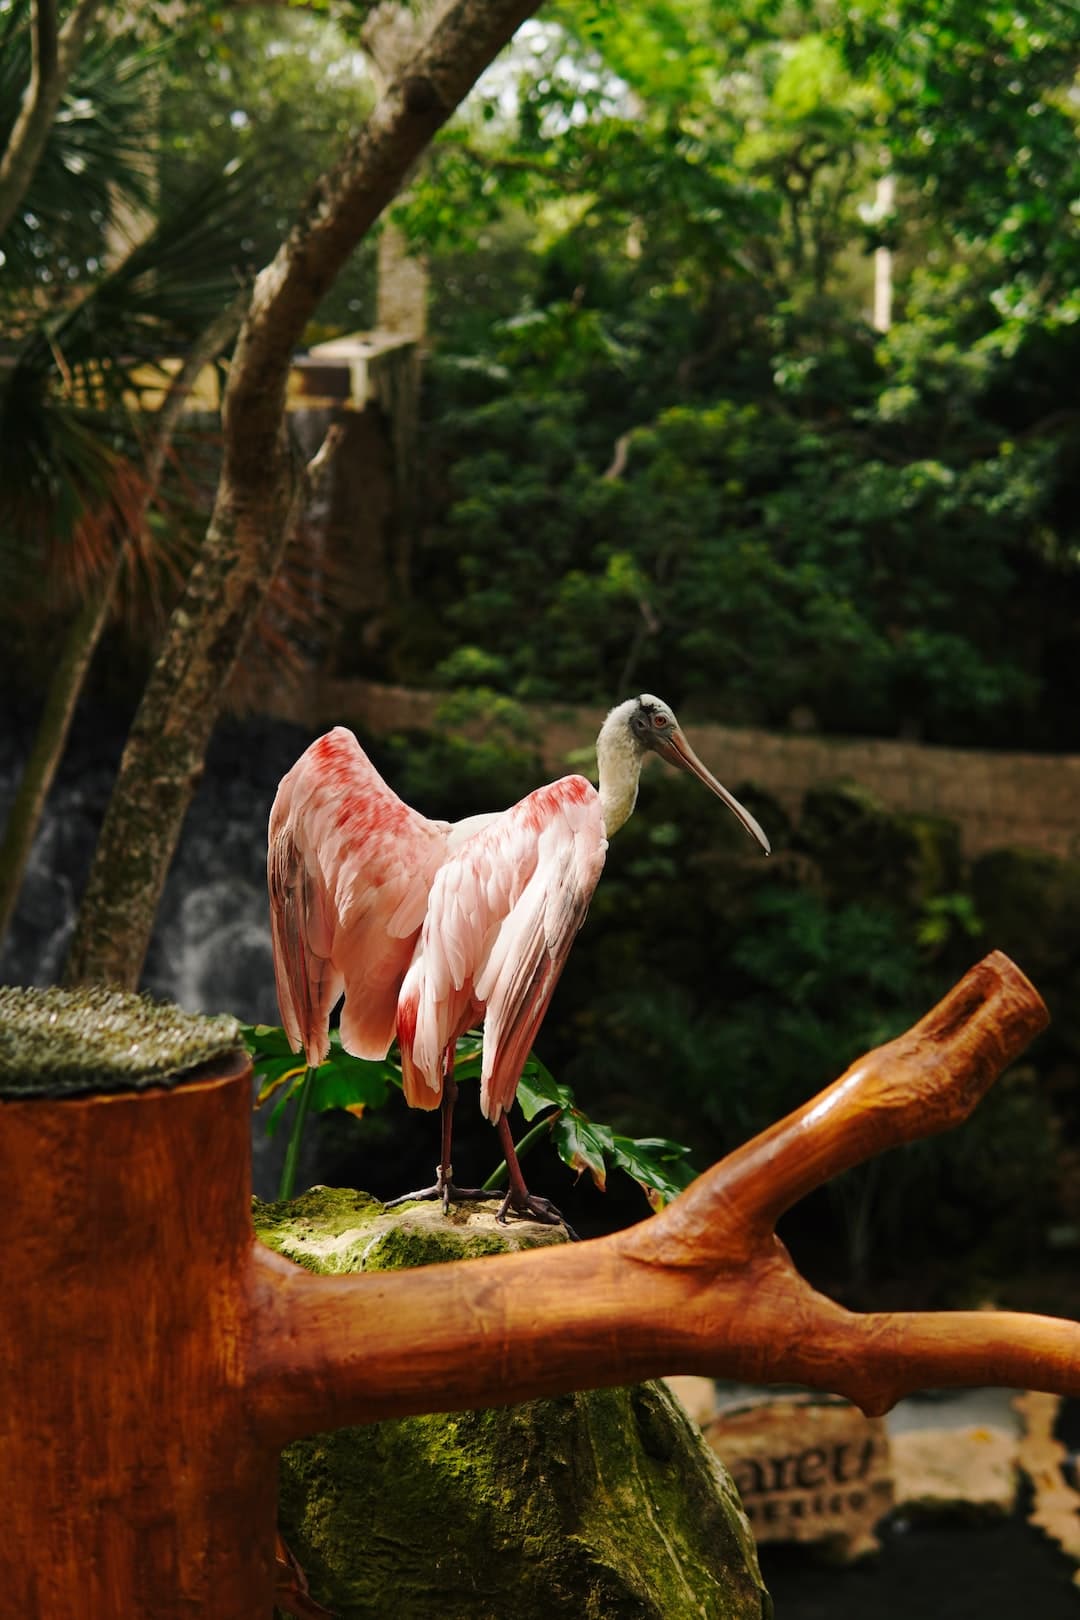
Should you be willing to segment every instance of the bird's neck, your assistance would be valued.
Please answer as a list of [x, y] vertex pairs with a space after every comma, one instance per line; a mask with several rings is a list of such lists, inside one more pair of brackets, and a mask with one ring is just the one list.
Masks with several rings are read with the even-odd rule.
[[597, 740], [597, 756], [599, 780], [599, 793], [606, 835], [610, 837], [622, 827], [634, 810], [644, 755], [624, 725], [610, 728], [605, 724]]

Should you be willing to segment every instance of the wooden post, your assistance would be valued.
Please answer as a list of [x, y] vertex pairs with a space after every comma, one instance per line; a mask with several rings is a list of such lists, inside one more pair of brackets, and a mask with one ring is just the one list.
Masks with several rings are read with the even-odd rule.
[[[1080, 1326], [1064, 1320], [1000, 1312], [855, 1314], [820, 1296], [799, 1276], [771, 1227], [778, 1213], [840, 1169], [898, 1142], [958, 1123], [1046, 1021], [1039, 995], [1008, 959], [995, 952], [906, 1035], [864, 1058], [824, 1093], [713, 1168], [659, 1216], [605, 1239], [399, 1273], [316, 1277], [256, 1244], [250, 1221], [250, 1069], [229, 1035], [193, 1072], [141, 1063], [148, 1003], [115, 993], [106, 1019], [101, 995], [71, 1028], [88, 1055], [49, 1059], [50, 1028], [78, 1002], [71, 992], [0, 992], [0, 1182], [7, 1196], [0, 1336], [0, 1613], [45, 1620], [258, 1620], [272, 1608], [276, 1453], [286, 1441], [337, 1425], [415, 1412], [458, 1410], [683, 1371], [806, 1384], [850, 1396], [867, 1410], [882, 1411], [904, 1391], [936, 1384], [996, 1382], [1080, 1395]], [[102, 1027], [110, 1049], [104, 1060], [90, 1051]], [[19, 1043], [32, 1012], [37, 1033]]]
[[246, 1285], [251, 1256], [250, 1181], [251, 1094], [246, 1056], [226, 1057], [213, 1077], [145, 1091], [0, 1103], [0, 1183], [5, 1191], [5, 1244], [0, 1339], [0, 1498], [4, 1526], [0, 1614], [47, 1620], [170, 1620], [197, 1615], [223, 1620], [269, 1619], [272, 1600], [277, 1450], [254, 1431], [245, 1395], [251, 1321]]

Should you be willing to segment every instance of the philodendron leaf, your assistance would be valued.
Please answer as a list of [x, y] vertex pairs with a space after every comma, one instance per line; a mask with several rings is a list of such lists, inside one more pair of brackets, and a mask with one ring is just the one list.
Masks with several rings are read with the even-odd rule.
[[694, 1180], [696, 1174], [689, 1163], [689, 1148], [669, 1140], [654, 1138], [635, 1139], [616, 1135], [612, 1139], [611, 1157], [614, 1164], [638, 1181], [654, 1211], [661, 1208]]
[[[331, 1053], [316, 1071], [308, 1106], [317, 1111], [340, 1108], [356, 1112], [383, 1104], [390, 1086], [401, 1084], [400, 1072], [389, 1060], [373, 1061], [356, 1058], [343, 1049], [338, 1031], [331, 1032]], [[277, 1027], [260, 1025], [244, 1027], [243, 1034], [252, 1056], [255, 1073], [261, 1082], [255, 1106], [262, 1106], [279, 1088], [286, 1088], [266, 1122], [271, 1135], [278, 1124], [284, 1106], [293, 1095], [306, 1070], [304, 1056], [293, 1051], [283, 1030]]]
[[331, 1057], [317, 1069], [308, 1107], [318, 1112], [338, 1107], [358, 1114], [366, 1108], [380, 1107], [385, 1101], [391, 1084], [400, 1084], [400, 1077], [387, 1071], [391, 1068], [386, 1062], [357, 1059], [348, 1054], [332, 1052]]
[[553, 1107], [563, 1110], [573, 1107], [573, 1094], [569, 1087], [556, 1082], [550, 1072], [534, 1054], [530, 1054], [519, 1081], [517, 1099], [526, 1120], [532, 1120], [546, 1108]]
[[551, 1133], [558, 1152], [565, 1163], [579, 1175], [587, 1170], [600, 1191], [606, 1190], [606, 1156], [611, 1150], [613, 1139], [611, 1131], [606, 1127], [596, 1125], [575, 1109], [568, 1109], [555, 1120]]

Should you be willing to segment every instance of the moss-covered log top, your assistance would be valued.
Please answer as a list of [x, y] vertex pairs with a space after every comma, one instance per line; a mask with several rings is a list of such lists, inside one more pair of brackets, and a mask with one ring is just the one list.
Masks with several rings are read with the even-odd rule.
[[207, 1075], [211, 1066], [240, 1062], [244, 1053], [239, 1022], [225, 1015], [205, 1017], [139, 995], [103, 987], [81, 989], [6, 987], [0, 987], [0, 1099], [29, 1099], [132, 1090], [155, 1086], [172, 1086]]
[[[405, 1419], [321, 1435], [290, 1446], [281, 1459], [281, 1532], [309, 1578], [312, 1594], [344, 1620], [431, 1620], [434, 1615], [484, 1620], [764, 1620], [773, 1610], [762, 1584], [751, 1534], [733, 1483], [665, 1385], [653, 1382], [628, 1388], [586, 1392], [499, 1409]], [[445, 1218], [439, 1205], [419, 1204], [391, 1211], [362, 1193], [317, 1187], [291, 1203], [255, 1206], [255, 1227], [263, 1241], [316, 1272], [338, 1273], [423, 1265], [566, 1240], [560, 1230], [522, 1222], [500, 1227], [493, 1218], [498, 1204], [458, 1206]]]

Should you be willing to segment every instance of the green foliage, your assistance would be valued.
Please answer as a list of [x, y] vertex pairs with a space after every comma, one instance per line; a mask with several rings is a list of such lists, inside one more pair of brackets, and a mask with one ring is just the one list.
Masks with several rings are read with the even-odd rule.
[[[231, 162], [241, 162], [249, 176], [246, 215], [236, 225], [233, 244], [235, 260], [260, 266], [271, 259], [309, 189], [367, 117], [374, 100], [373, 86], [354, 34], [367, 5], [306, 5], [272, 8], [192, 7], [170, 34], [168, 60], [159, 87], [159, 172], [165, 196], [182, 193]], [[372, 323], [374, 246], [367, 242], [331, 288], [310, 341], [332, 330], [363, 328]]]
[[[20, 303], [27, 285], [33, 285], [39, 306], [68, 295], [88, 275], [96, 275], [108, 251], [110, 230], [118, 230], [126, 211], [141, 211], [150, 205], [154, 190], [152, 168], [147, 159], [151, 122], [149, 107], [151, 88], [161, 64], [160, 47], [134, 39], [128, 30], [93, 34], [78, 65], [20, 209], [0, 241], [0, 308], [8, 328], [22, 326]], [[15, 0], [0, 19], [0, 150], [4, 147], [16, 117], [30, 69], [30, 8], [28, 0]]]
[[[791, 410], [732, 403], [673, 407], [629, 438], [626, 472], [615, 481], [582, 457], [572, 427], [585, 402], [575, 393], [550, 393], [533, 402], [516, 393], [443, 420], [459, 447], [446, 526], [431, 544], [437, 575], [453, 556], [457, 583], [443, 623], [466, 646], [483, 648], [487, 676], [521, 698], [602, 698], [631, 684], [722, 699], [730, 716], [781, 725], [795, 707], [808, 708], [826, 729], [877, 732], [900, 726], [943, 741], [998, 737], [1022, 719], [1036, 721], [1040, 683], [1028, 647], [1023, 600], [1048, 588], [1030, 539], [1050, 514], [1053, 449], [1014, 445], [961, 466], [919, 454], [898, 464], [843, 436], [807, 424]], [[802, 406], [818, 365], [807, 364], [784, 384]]]
[[[1077, 418], [1069, 403], [1080, 350], [1076, 278], [1077, 108], [1067, 88], [1080, 56], [1076, 15], [1049, 20], [953, 0], [907, 0], [898, 10], [870, 0], [834, 18], [765, 3], [734, 9], [684, 4], [558, 7], [516, 56], [517, 101], [501, 79], [448, 129], [402, 214], [415, 240], [452, 269], [433, 319], [441, 341], [426, 400], [435, 474], [422, 549], [424, 656], [467, 680], [465, 658], [483, 661], [482, 681], [518, 698], [605, 700], [629, 684], [659, 686], [677, 702], [691, 693], [738, 720], [784, 726], [794, 712], [827, 730], [916, 735], [939, 742], [1050, 745], [1072, 733], [1060, 679], [1078, 602]], [[894, 248], [897, 320], [884, 338], [868, 329], [871, 249]], [[872, 202], [876, 181], [888, 171], [899, 189], [890, 215]]]
[[[517, 1147], [522, 1156], [542, 1137], [547, 1137], [564, 1163], [579, 1175], [587, 1170], [600, 1191], [604, 1191], [608, 1166], [619, 1168], [638, 1182], [654, 1210], [661, 1207], [694, 1179], [686, 1147], [665, 1139], [636, 1139], [618, 1134], [591, 1120], [576, 1106], [571, 1088], [558, 1084], [535, 1054], [529, 1054], [519, 1083], [518, 1097], [527, 1121], [542, 1115], [541, 1123]], [[401, 1087], [401, 1071], [395, 1048], [383, 1062], [358, 1059], [344, 1050], [337, 1029], [331, 1032], [331, 1050], [326, 1060], [312, 1071], [291, 1047], [283, 1029], [273, 1026], [244, 1026], [240, 1032], [253, 1058], [256, 1076], [261, 1082], [255, 1106], [262, 1106], [280, 1092], [266, 1122], [267, 1134], [275, 1133], [290, 1103], [296, 1101], [280, 1197], [292, 1196], [298, 1153], [307, 1113], [343, 1109], [358, 1117], [385, 1102], [391, 1087]], [[458, 1038], [453, 1076], [459, 1084], [479, 1081], [482, 1063], [482, 1036], [477, 1030]], [[506, 1176], [502, 1163], [485, 1184], [494, 1190]]]
[[[315, 1072], [310, 1107], [316, 1112], [342, 1107], [357, 1114], [384, 1104], [390, 1085], [400, 1085], [400, 1071], [388, 1062], [374, 1062], [353, 1057], [341, 1047], [339, 1032], [335, 1029], [331, 1035], [331, 1053]], [[281, 1092], [265, 1123], [268, 1135], [275, 1134], [290, 1101], [296, 1096], [306, 1073], [306, 1064], [297, 1055], [280, 1026], [243, 1026], [242, 1034], [254, 1061], [256, 1075], [261, 1082], [255, 1105], [261, 1107], [276, 1093]]]
[[928, 205], [967, 244], [983, 247], [1015, 274], [1033, 269], [1046, 294], [1056, 285], [1074, 288], [1080, 220], [1055, 200], [1080, 182], [1075, 103], [1069, 93], [1080, 57], [1080, 13], [1070, 0], [1053, 0], [1029, 13], [1008, 6], [975, 4], [970, 0], [905, 0], [886, 6], [874, 0], [846, 8], [842, 37], [850, 62], [881, 84], [889, 103], [888, 140], [894, 167], [917, 187]]
[[141, 547], [153, 593], [183, 555], [187, 540], [182, 521], [192, 491], [188, 475], [170, 458], [154, 496], [173, 521], [153, 521], [144, 533], [146, 415], [138, 409], [169, 385], [170, 374], [162, 362], [179, 358], [236, 294], [238, 267], [232, 252], [232, 236], [247, 207], [248, 174], [239, 166], [201, 180], [192, 190], [163, 207], [141, 241], [110, 269], [100, 269], [64, 300], [42, 310], [34, 286], [23, 286], [20, 309], [28, 325], [0, 382], [0, 559], [18, 595], [17, 610], [22, 617], [28, 600], [68, 603], [72, 589], [83, 592], [89, 579], [110, 568], [117, 546], [127, 543], [136, 556]]

